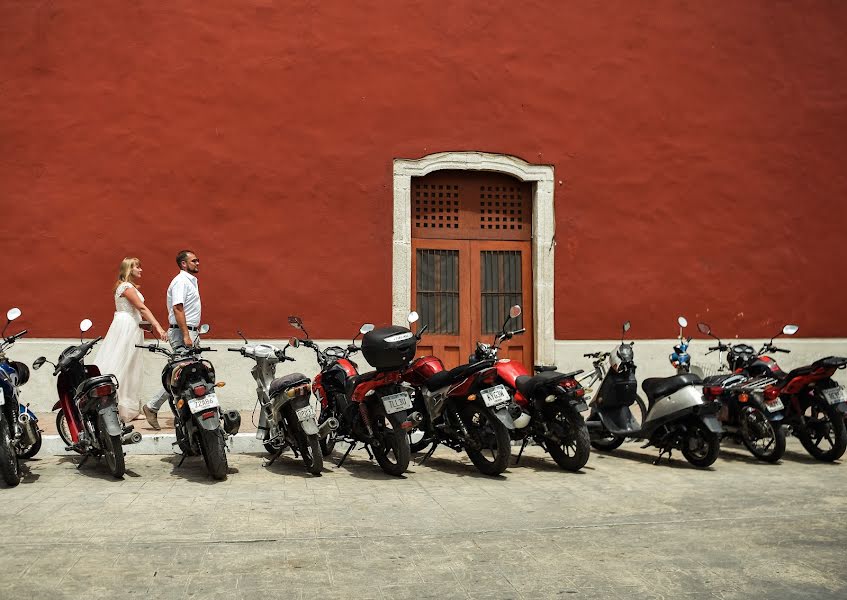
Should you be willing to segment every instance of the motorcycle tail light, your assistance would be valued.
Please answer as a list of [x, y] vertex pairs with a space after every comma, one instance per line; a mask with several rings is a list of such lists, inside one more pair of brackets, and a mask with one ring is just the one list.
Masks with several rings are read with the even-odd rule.
[[772, 386], [768, 386], [764, 391], [764, 395], [767, 401], [772, 401], [778, 398], [780, 394], [779, 388]]
[[204, 413], [202, 413], [201, 417], [205, 420], [211, 418], [216, 415], [216, 411], [212, 410]]
[[114, 393], [115, 389], [113, 385], [109, 384], [102, 384], [92, 389], [89, 394], [92, 398], [97, 397], [101, 397], [108, 396]]
[[205, 396], [207, 392], [207, 389], [205, 385], [200, 385], [193, 387], [194, 394], [198, 397]]
[[722, 393], [724, 389], [720, 386], [707, 386], [703, 388], [703, 390], [705, 395], [714, 398], [719, 397]]

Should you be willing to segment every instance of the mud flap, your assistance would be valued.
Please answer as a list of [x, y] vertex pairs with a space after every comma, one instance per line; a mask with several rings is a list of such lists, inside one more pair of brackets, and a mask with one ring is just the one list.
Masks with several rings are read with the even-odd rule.
[[510, 430], [516, 430], [515, 424], [507, 407], [498, 409], [493, 409], [495, 416]]
[[717, 434], [721, 434], [723, 431], [721, 424], [715, 415], [709, 414], [701, 414], [700, 418], [703, 423], [710, 432]]
[[215, 430], [221, 427], [220, 411], [215, 410], [215, 414], [208, 418], [203, 418], [202, 413], [200, 413], [193, 415], [194, 422], [197, 423], [200, 428], [211, 431]]
[[114, 404], [109, 405], [109, 406], [99, 409], [98, 413], [102, 418], [107, 432], [109, 436], [120, 436], [123, 432], [118, 416], [117, 406]]

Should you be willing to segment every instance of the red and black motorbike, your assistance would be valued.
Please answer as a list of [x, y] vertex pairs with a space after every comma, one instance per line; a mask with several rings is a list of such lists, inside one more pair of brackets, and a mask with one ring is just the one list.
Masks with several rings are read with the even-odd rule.
[[[479, 471], [487, 475], [499, 475], [507, 468], [511, 452], [510, 431], [515, 429], [514, 417], [520, 417], [521, 412], [502, 385], [497, 386], [498, 372], [495, 358], [485, 357], [447, 371], [439, 358], [432, 356], [418, 357], [408, 365], [403, 374], [403, 381], [415, 389], [414, 410], [421, 415], [420, 429], [422, 438], [410, 443], [410, 448], [416, 452], [432, 445], [419, 464], [425, 462], [440, 444], [459, 452], [464, 450]], [[416, 341], [420, 339], [426, 329], [426, 324], [415, 336]], [[413, 312], [410, 316], [410, 322], [417, 321], [418, 315]]]
[[[820, 359], [809, 365], [784, 372], [768, 353], [790, 353], [789, 349], [775, 347], [773, 340], [780, 335], [793, 335], [799, 328], [795, 325], [785, 325], [781, 332], [766, 342], [758, 352], [754, 353], [752, 347], [745, 345], [730, 346], [720, 342], [714, 349], [729, 352], [727, 359], [732, 370], [752, 378], [770, 377], [774, 382], [763, 389], [765, 402], [774, 402], [778, 400], [784, 405], [784, 426], [788, 426], [810, 455], [819, 460], [831, 462], [839, 459], [847, 449], [847, 431], [844, 419], [847, 412], [847, 397], [842, 387], [831, 378], [837, 370], [847, 368], [847, 358], [830, 356]], [[698, 327], [700, 331], [716, 339], [707, 324], [701, 322]]]
[[[290, 343], [295, 347], [302, 345], [315, 351], [321, 371], [314, 379], [312, 389], [321, 404], [320, 426], [329, 421], [331, 432], [321, 442], [323, 455], [330, 455], [337, 441], [349, 442], [349, 447], [337, 465], [341, 466], [357, 443], [362, 443], [369, 454], [388, 475], [400, 476], [407, 470], [410, 459], [409, 441], [406, 433], [418, 423], [420, 416], [409, 412], [413, 405], [409, 392], [401, 383], [402, 371], [415, 354], [417, 340], [411, 331], [402, 327], [388, 327], [377, 329], [371, 324], [363, 325], [358, 333], [364, 336], [361, 347], [355, 345], [356, 337], [346, 349], [339, 346], [331, 346], [322, 351], [316, 343], [310, 339], [299, 317], [291, 316], [288, 323], [304, 333], [305, 339], [291, 338]], [[360, 351], [376, 371], [360, 374], [349, 356]]]
[[[58, 376], [57, 385], [59, 400], [52, 408], [58, 411], [56, 424], [60, 435], [67, 445], [67, 449], [84, 455], [79, 468], [91, 457], [105, 457], [109, 471], [116, 478], [124, 477], [125, 469], [123, 444], [141, 442], [141, 435], [133, 430], [133, 425], [122, 425], [118, 417], [117, 400], [117, 391], [119, 383], [113, 374], [102, 375], [96, 365], [84, 365], [84, 358], [103, 337], [98, 338], [69, 347], [63, 351], [54, 367], [53, 375]], [[80, 323], [81, 333], [88, 331], [93, 324], [87, 318]], [[34, 361], [33, 368], [37, 370], [45, 363], [49, 363], [43, 355]]]
[[512, 306], [508, 317], [491, 345], [478, 341], [470, 362], [476, 362], [487, 359], [495, 360], [498, 386], [504, 388], [523, 413], [515, 418], [515, 428], [508, 430], [512, 439], [522, 441], [516, 464], [529, 442], [533, 441], [546, 450], [561, 468], [572, 471], [578, 471], [587, 463], [590, 453], [590, 441], [588, 429], [581, 412], [588, 409], [584, 399], [585, 390], [575, 378], [582, 370], [566, 373], [558, 372], [556, 366], [534, 365], [535, 375], [531, 376], [523, 363], [506, 358], [498, 360], [497, 355], [501, 343], [525, 330], [506, 331], [509, 321], [521, 315], [521, 306]]

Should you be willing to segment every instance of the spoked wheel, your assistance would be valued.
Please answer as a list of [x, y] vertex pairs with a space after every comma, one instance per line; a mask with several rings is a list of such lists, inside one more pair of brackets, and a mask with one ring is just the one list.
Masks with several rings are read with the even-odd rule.
[[544, 438], [545, 445], [552, 458], [561, 468], [572, 471], [578, 471], [587, 463], [590, 453], [590, 445], [588, 429], [583, 418], [580, 414], [566, 408], [558, 403], [554, 407], [549, 419], [548, 425], [557, 439]]
[[[602, 451], [611, 451], [617, 449], [626, 439], [626, 437], [612, 434], [605, 438], [595, 439], [591, 440], [591, 445], [595, 448]], [[647, 409], [642, 399], [638, 396], [636, 396], [635, 402], [630, 408], [633, 414], [634, 419], [641, 427], [646, 417]]]
[[402, 420], [394, 415], [386, 415], [383, 411], [374, 415], [370, 421], [374, 436], [380, 442], [379, 447], [372, 445], [373, 454], [383, 471], [389, 475], [400, 476], [407, 470], [410, 460], [409, 439], [405, 431], [401, 428]]
[[797, 429], [796, 434], [804, 448], [817, 460], [829, 462], [837, 460], [842, 456], [847, 448], [847, 432], [843, 415], [825, 400], [816, 400], [806, 411], [803, 417], [803, 426]]
[[225, 441], [223, 431], [219, 428], [212, 430], [207, 430], [199, 427], [199, 437], [200, 447], [207, 469], [212, 477], [217, 480], [223, 480], [227, 478], [228, 465], [226, 453]]
[[290, 431], [294, 433], [299, 452], [304, 465], [307, 471], [315, 475], [320, 475], [323, 468], [323, 455], [318, 434], [306, 434], [301, 425], [294, 412], [293, 407], [291, 407], [291, 411], [287, 416]]
[[682, 445], [682, 452], [687, 461], [694, 466], [703, 468], [711, 466], [717, 458], [720, 450], [720, 439], [719, 435], [710, 431], [703, 423], [698, 421], [689, 425], [687, 433]]
[[98, 424], [100, 443], [108, 468], [113, 477], [120, 479], [125, 473], [125, 459], [122, 447], [122, 441], [120, 435], [108, 435], [103, 417], [99, 415]]
[[21, 477], [16, 449], [11, 439], [9, 424], [7, 420], [4, 416], [0, 416], [0, 470], [3, 479], [8, 486], [12, 487], [16, 486], [20, 483]]
[[747, 407], [742, 415], [740, 431], [743, 443], [756, 458], [764, 461], [774, 463], [780, 460], [785, 452], [786, 440], [784, 429], [780, 424], [771, 422], [760, 409], [753, 407]]
[[487, 475], [498, 475], [506, 470], [511, 453], [511, 444], [508, 429], [493, 413], [489, 408], [481, 406], [475, 403], [467, 403], [462, 410], [462, 418], [470, 439], [466, 445], [466, 452], [473, 463], [480, 472]]

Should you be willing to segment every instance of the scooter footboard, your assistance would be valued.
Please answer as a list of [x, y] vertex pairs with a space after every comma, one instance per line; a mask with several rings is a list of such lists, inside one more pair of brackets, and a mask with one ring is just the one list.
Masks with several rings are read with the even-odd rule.
[[629, 406], [614, 407], [597, 413], [604, 427], [613, 433], [625, 435], [630, 432], [639, 430], [642, 426], [635, 419], [633, 414]]

